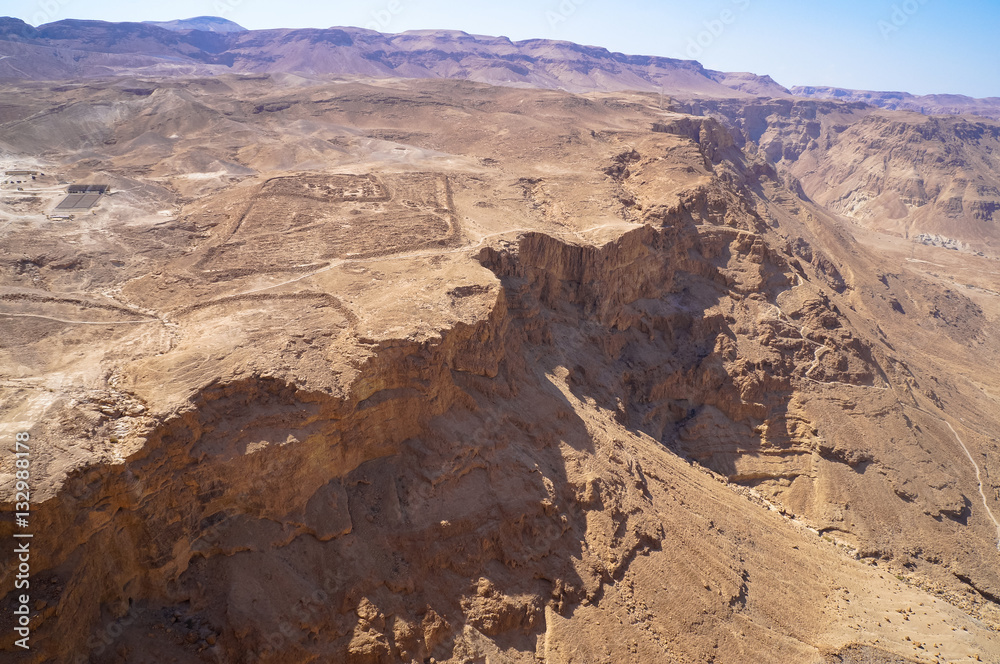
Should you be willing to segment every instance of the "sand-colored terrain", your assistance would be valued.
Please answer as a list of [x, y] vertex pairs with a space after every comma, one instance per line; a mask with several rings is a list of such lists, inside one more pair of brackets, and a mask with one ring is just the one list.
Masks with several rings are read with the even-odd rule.
[[[862, 148], [847, 138], [872, 123], [911, 127], [913, 116], [827, 103], [817, 123], [735, 97], [727, 103], [677, 96], [662, 110], [659, 94], [600, 92], [581, 94], [438, 80], [324, 80], [298, 76], [227, 76], [199, 79], [116, 78], [77, 84], [10, 83], [0, 111], [0, 169], [39, 169], [48, 179], [0, 190], [0, 386], [5, 406], [0, 437], [31, 433], [33, 642], [24, 662], [753, 662], [1000, 662], [1000, 575], [997, 417], [1000, 283], [996, 253], [933, 246], [879, 223], [879, 210], [849, 216], [831, 192], [853, 176], [839, 155]], [[47, 219], [70, 181], [111, 184], [95, 209], [61, 220]], [[826, 163], [774, 148], [845, 123]], [[8, 501], [15, 467], [1, 458], [0, 484]], [[0, 648], [12, 653], [14, 635], [5, 612]], [[987, 165], [992, 150], [963, 143]], [[975, 215], [960, 217], [959, 231], [973, 233]], [[930, 154], [942, 144], [933, 133], [923, 138]], [[11, 569], [4, 567], [0, 587], [12, 589]], [[927, 207], [944, 205], [926, 185]], [[888, 175], [876, 186], [898, 191]]]

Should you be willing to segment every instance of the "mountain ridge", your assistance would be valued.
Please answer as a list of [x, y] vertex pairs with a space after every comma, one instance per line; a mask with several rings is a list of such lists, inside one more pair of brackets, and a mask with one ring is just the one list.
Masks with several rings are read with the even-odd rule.
[[1000, 97], [977, 98], [959, 94], [942, 93], [938, 94], [916, 95], [907, 92], [858, 90], [829, 86], [795, 86], [789, 89], [796, 96], [823, 99], [833, 99], [850, 102], [858, 101], [887, 110], [902, 110], [915, 111], [925, 115], [958, 115], [965, 114], [1000, 119]]
[[[718, 97], [736, 93], [786, 97], [790, 93], [768, 76], [709, 70], [696, 61], [612, 52], [605, 48], [545, 39], [513, 41], [505, 37], [479, 36], [457, 31], [419, 30], [390, 35], [360, 28], [278, 29], [227, 32], [166, 28], [163, 23], [115, 23], [67, 19], [34, 27], [11, 17], [0, 20], [0, 78], [47, 80], [143, 73], [158, 75], [211, 75], [230, 72], [255, 73], [289, 72], [310, 75], [348, 74], [421, 78], [461, 78], [498, 85], [564, 89], [571, 92], [636, 90], [643, 91], [684, 91]], [[73, 51], [69, 57], [51, 51], [52, 46]]]
[[771, 97], [800, 97], [864, 103], [888, 110], [909, 110], [925, 114], [970, 115], [1000, 119], [1000, 97], [977, 98], [956, 94], [915, 95], [907, 92], [857, 90], [832, 86], [782, 86], [767, 74], [715, 71], [694, 60], [617, 52], [567, 41], [536, 38], [515, 41], [503, 36], [475, 35], [461, 31], [423, 29], [390, 34], [354, 27], [249, 30], [222, 17], [200, 16], [170, 21], [120, 22], [66, 19], [34, 27], [15, 17], [0, 17], [0, 79], [51, 80], [142, 74], [161, 76], [196, 76], [229, 73], [301, 73], [309, 76], [346, 75], [421, 78], [461, 78], [496, 85], [561, 89], [574, 93], [634, 91], [691, 93], [712, 97], [740, 94]]
[[241, 32], [248, 31], [243, 26], [222, 17], [208, 16], [198, 16], [187, 19], [180, 19], [169, 21], [144, 21], [144, 23], [174, 31], [197, 30], [222, 33]]

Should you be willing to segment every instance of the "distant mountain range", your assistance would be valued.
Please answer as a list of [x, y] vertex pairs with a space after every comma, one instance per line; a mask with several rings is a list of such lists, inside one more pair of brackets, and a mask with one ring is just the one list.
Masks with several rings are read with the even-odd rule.
[[205, 76], [226, 73], [297, 73], [305, 76], [354, 75], [368, 77], [435, 78], [464, 79], [496, 85], [558, 89], [574, 92], [638, 90], [719, 98], [736, 96], [777, 97], [799, 96], [862, 102], [879, 107], [935, 114], [969, 114], [1000, 118], [1000, 98], [975, 99], [958, 95], [913, 96], [907, 93], [856, 91], [825, 87], [799, 87], [788, 90], [767, 76], [709, 70], [696, 61], [651, 56], [629, 55], [563, 41], [537, 39], [514, 42], [505, 37], [473, 35], [458, 31], [422, 30], [390, 35], [359, 28], [248, 30], [224, 18], [204, 16], [168, 22], [120, 23], [83, 20], [63, 20], [35, 27], [15, 18], [0, 18], [0, 78], [57, 80], [129, 75], [170, 76]]
[[142, 22], [148, 25], [152, 25], [175, 31], [196, 30], [219, 33], [246, 32], [245, 28], [234, 22], [220, 17], [206, 16], [201, 16], [188, 19], [168, 21], [164, 22], [148, 21]]
[[244, 30], [234, 23], [210, 17], [165, 23], [112, 23], [99, 21], [63, 20], [35, 28], [15, 18], [0, 18], [0, 78], [55, 80], [121, 75], [192, 76], [239, 72], [292, 72], [309, 76], [342, 75], [418, 78], [459, 78], [499, 85], [562, 89], [574, 92], [636, 90], [696, 93], [716, 97], [729, 97], [736, 93], [783, 97], [790, 93], [767, 76], [713, 71], [694, 61], [614, 53], [602, 48], [542, 39], [514, 42], [504, 37], [486, 37], [455, 31], [413, 31], [391, 36], [359, 28]]
[[914, 95], [904, 92], [863, 91], [831, 87], [798, 86], [791, 88], [791, 93], [797, 96], [865, 103], [890, 110], [903, 110], [914, 111], [926, 114], [969, 114], [1000, 119], [1000, 97], [994, 97], [979, 99], [961, 95], [952, 94]]

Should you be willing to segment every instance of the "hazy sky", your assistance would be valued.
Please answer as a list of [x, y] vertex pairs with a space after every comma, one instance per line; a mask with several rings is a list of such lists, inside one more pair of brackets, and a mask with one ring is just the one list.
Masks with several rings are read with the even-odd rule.
[[64, 18], [84, 18], [116, 21], [165, 20], [202, 15], [224, 16], [248, 28], [362, 26], [389, 32], [431, 28], [457, 29], [476, 34], [505, 35], [513, 39], [542, 38], [563, 39], [629, 53], [696, 59], [712, 69], [769, 74], [783, 85], [824, 85], [877, 90], [904, 90], [915, 93], [959, 93], [977, 96], [1000, 96], [1000, 0], [705, 0], [701, 2], [674, 0], [510, 0], [487, 2], [443, 0], [362, 0], [320, 3], [301, 0], [174, 0], [162, 3], [127, 0], [0, 0], [0, 15], [13, 15], [35, 25]]

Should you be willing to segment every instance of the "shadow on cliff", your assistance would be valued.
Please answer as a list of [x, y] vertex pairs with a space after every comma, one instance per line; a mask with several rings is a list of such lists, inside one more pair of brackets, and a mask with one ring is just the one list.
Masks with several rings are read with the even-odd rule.
[[[295, 455], [297, 462], [329, 468], [319, 456], [333, 455], [347, 471], [299, 499], [305, 506], [279, 518], [261, 514], [247, 518], [233, 506], [211, 530], [207, 547], [199, 547], [167, 593], [170, 604], [187, 603], [196, 623], [216, 621], [225, 652], [256, 661], [306, 661], [320, 649], [331, 648], [354, 663], [452, 658], [456, 648], [470, 647], [463, 630], [468, 625], [503, 647], [532, 652], [544, 624], [545, 605], [561, 606], [584, 585], [571, 563], [581, 557], [586, 520], [566, 471], [563, 446], [582, 453], [593, 448], [586, 426], [549, 376], [553, 368], [535, 362], [533, 325], [495, 315], [486, 342], [461, 341], [454, 356], [437, 367], [433, 351], [416, 349], [409, 357], [382, 357], [376, 364], [388, 367], [423, 367], [407, 380], [392, 380], [345, 417], [332, 422], [340, 437], [336, 446], [317, 446]], [[324, 407], [304, 418], [298, 432], [315, 434]], [[312, 470], [282, 472], [285, 481], [312, 483]], [[205, 541], [204, 523], [188, 536]], [[366, 446], [363, 456], [348, 449], [352, 446]], [[211, 434], [197, 448], [207, 449]], [[269, 447], [263, 455], [282, 455]], [[275, 459], [286, 469], [291, 462]], [[255, 467], [268, 467], [264, 458]]]
[[[501, 297], [499, 311], [479, 329], [449, 331], [443, 344], [389, 344], [366, 367], [374, 386], [352, 401], [304, 391], [274, 378], [252, 378], [205, 388], [188, 409], [161, 426], [141, 452], [120, 466], [79, 472], [66, 483], [72, 497], [38, 518], [71, 541], [80, 513], [100, 514], [105, 520], [78, 549], [52, 546], [56, 577], [78, 579], [59, 601], [82, 604], [72, 629], [55, 615], [38, 624], [39, 645], [49, 652], [83, 652], [90, 662], [117, 662], [130, 653], [153, 652], [195, 661], [300, 662], [328, 652], [357, 663], [451, 658], [467, 625], [504, 647], [533, 652], [547, 604], [561, 608], [579, 597], [583, 584], [572, 563], [580, 558], [586, 520], [565, 468], [564, 452], [592, 450], [588, 430], [535, 352], [537, 329], [522, 320], [510, 321]], [[63, 633], [58, 648], [52, 639], [50, 629]]]

